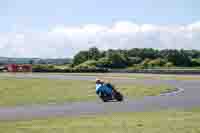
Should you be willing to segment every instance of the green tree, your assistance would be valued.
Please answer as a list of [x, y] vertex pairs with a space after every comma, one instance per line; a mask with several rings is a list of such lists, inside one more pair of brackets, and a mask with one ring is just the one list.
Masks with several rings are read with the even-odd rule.
[[88, 52], [89, 56], [89, 59], [92, 60], [98, 60], [101, 56], [101, 54], [99, 50], [97, 49], [99, 48], [93, 47], [91, 48], [90, 48]]
[[89, 55], [88, 51], [81, 51], [75, 55], [73, 59], [73, 66], [79, 65], [80, 64], [88, 60], [89, 56], [87, 55]]
[[133, 65], [140, 64], [142, 61], [143, 60], [139, 57], [127, 57], [129, 58], [128, 62], [129, 60], [129, 65], [132, 66]]
[[193, 66], [199, 66], [198, 64], [198, 60], [196, 59], [200, 58], [200, 51], [198, 50], [178, 50], [172, 49], [158, 50], [150, 48], [142, 48], [144, 49], [135, 48], [127, 50], [119, 49], [116, 50], [110, 49], [106, 51], [99, 51], [99, 49], [95, 47], [91, 47], [88, 51], [81, 51], [75, 55], [73, 61], [73, 65], [71, 66], [76, 66], [85, 62], [89, 60], [93, 60], [97, 61], [98, 68], [99, 67], [122, 68], [129, 66], [138, 65], [146, 67], [152, 66], [150, 67], [159, 66], [165, 66], [168, 62], [173, 64], [175, 66], [186, 66], [184, 67]]
[[170, 62], [171, 62], [176, 66], [189, 66], [191, 65], [191, 61], [189, 57], [187, 55], [183, 50], [177, 51], [179, 50], [164, 50], [160, 51], [160, 54], [162, 57], [163, 58]]
[[126, 58], [118, 52], [113, 52], [109, 54], [108, 58], [111, 62], [111, 67], [114, 68], [123, 68], [127, 66]]
[[158, 51], [151, 48], [145, 48], [141, 49], [137, 48], [133, 48], [133, 49], [128, 50], [128, 53], [129, 57], [139, 57], [143, 59], [150, 58], [148, 59], [153, 59], [158, 58]]
[[100, 67], [107, 68], [111, 67], [112, 63], [110, 59], [109, 61], [109, 58], [105, 57], [101, 58], [97, 61], [97, 67]]

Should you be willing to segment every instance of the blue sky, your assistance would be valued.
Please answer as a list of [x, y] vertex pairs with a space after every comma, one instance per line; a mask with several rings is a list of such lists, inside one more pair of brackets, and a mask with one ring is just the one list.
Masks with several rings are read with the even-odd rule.
[[0, 29], [7, 31], [17, 26], [22, 27], [42, 29], [46, 29], [52, 26], [59, 25], [78, 25], [91, 23], [100, 24], [109, 24], [114, 21], [123, 20], [133, 21], [137, 23], [165, 24], [187, 24], [196, 21], [200, 20], [200, 0], [0, 0], [0, 18], [1, 22]]
[[[56, 57], [72, 56], [79, 50], [88, 48], [90, 45], [86, 44], [86, 42], [96, 42], [92, 45], [100, 46], [100, 43], [104, 43], [104, 48], [108, 48], [113, 47], [113, 42], [117, 43], [116, 48], [136, 47], [139, 45], [131, 45], [137, 43], [143, 47], [168, 48], [200, 48], [196, 44], [200, 36], [198, 36], [200, 24], [200, 0], [0, 0], [0, 55], [15, 56]], [[48, 49], [38, 54], [37, 47], [33, 45], [38, 42], [38, 46], [45, 42], [44, 49], [50, 46], [52, 47], [56, 47], [56, 50]], [[183, 45], [174, 44], [179, 40], [186, 40], [181, 42]], [[154, 35], [158, 35], [158, 32], [162, 34], [162, 38], [155, 37]], [[141, 33], [138, 29], [145, 29], [145, 34]], [[104, 35], [98, 35], [103, 31], [109, 31]], [[8, 49], [8, 53], [1, 53], [4, 49]], [[49, 39], [49, 34], [51, 35], [51, 39]], [[81, 41], [79, 43], [75, 38]], [[138, 33], [136, 37], [135, 31]], [[71, 47], [75, 45], [78, 47]], [[67, 54], [64, 52], [68, 50]], [[122, 40], [118, 40], [119, 37]]]

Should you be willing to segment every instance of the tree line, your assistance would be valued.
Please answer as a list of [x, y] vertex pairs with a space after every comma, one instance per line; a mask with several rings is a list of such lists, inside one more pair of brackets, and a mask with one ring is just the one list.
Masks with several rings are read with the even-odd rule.
[[93, 47], [88, 50], [78, 52], [74, 57], [73, 60], [72, 67], [77, 68], [87, 69], [88, 68], [123, 68], [132, 67], [143, 68], [164, 67], [196, 67], [200, 66], [200, 51], [198, 50], [189, 50], [179, 49], [181, 50], [173, 49], [165, 49], [161, 50], [150, 48], [143, 48], [121, 49], [111, 49], [103, 51], [100, 51], [97, 47]]

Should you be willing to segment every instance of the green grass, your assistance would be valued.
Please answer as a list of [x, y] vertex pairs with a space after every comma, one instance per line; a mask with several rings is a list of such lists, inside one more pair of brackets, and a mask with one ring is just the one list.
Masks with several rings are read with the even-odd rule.
[[54, 68], [61, 69], [66, 69], [71, 67], [68, 65], [54, 65]]
[[175, 110], [155, 112], [150, 112], [124, 113], [119, 113], [107, 115], [88, 116], [64, 118], [52, 118], [40, 120], [24, 121], [20, 121], [6, 122], [4, 121], [0, 122], [0, 132], [5, 133], [63, 133], [94, 133], [92, 132], [99, 133], [200, 133], [200, 110], [181, 111]]
[[[6, 79], [0, 79], [0, 106], [12, 106], [16, 105], [35, 104], [58, 103], [77, 101], [96, 100], [97, 98], [95, 91], [95, 85], [94, 81], [86, 81], [70, 80], [36, 79], [22, 79], [8, 78]], [[126, 83], [126, 84], [117, 83], [115, 85], [124, 95], [130, 97], [128, 98], [135, 97], [159, 95], [162, 92], [166, 91], [170, 89], [174, 89], [169, 86], [161, 85], [157, 86], [153, 86], [137, 84]]]

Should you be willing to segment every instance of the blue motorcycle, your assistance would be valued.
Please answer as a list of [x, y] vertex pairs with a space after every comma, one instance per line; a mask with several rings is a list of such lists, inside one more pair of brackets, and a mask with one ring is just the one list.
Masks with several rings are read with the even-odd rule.
[[103, 102], [115, 101], [119, 101], [119, 102], [123, 101], [123, 95], [118, 91], [110, 84], [109, 83], [107, 84], [103, 84], [100, 86], [99, 87], [97, 91], [97, 95], [100, 97]]

